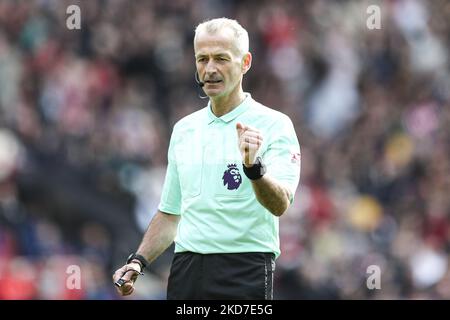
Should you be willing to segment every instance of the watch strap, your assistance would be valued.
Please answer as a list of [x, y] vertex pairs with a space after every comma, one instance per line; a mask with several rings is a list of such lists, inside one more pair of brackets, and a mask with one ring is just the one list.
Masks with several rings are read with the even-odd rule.
[[146, 258], [139, 254], [135, 253], [131, 253], [128, 258], [127, 260], [127, 264], [131, 263], [134, 260], [138, 260], [141, 265], [141, 273], [149, 264], [149, 263]]
[[257, 157], [253, 166], [249, 167], [246, 167], [243, 163], [243, 170], [246, 176], [251, 180], [257, 180], [263, 177], [266, 172], [266, 168], [262, 161], [261, 157]]

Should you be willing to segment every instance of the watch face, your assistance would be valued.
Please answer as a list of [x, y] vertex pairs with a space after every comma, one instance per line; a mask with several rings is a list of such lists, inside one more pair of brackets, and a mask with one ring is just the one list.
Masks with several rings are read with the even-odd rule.
[[257, 157], [257, 163], [259, 164], [260, 170], [260, 174], [263, 175], [266, 173], [266, 167], [264, 163], [263, 164], [262, 159], [261, 157]]

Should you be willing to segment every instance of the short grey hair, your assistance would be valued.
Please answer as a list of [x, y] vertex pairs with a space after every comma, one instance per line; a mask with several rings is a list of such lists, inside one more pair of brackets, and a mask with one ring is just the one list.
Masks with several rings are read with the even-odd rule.
[[213, 34], [220, 30], [227, 28], [234, 32], [234, 37], [236, 41], [236, 48], [242, 55], [247, 53], [249, 50], [249, 39], [248, 32], [235, 20], [227, 18], [217, 18], [208, 20], [201, 23], [196, 27], [195, 32], [194, 43], [197, 36], [200, 31], [205, 31], [210, 34]]

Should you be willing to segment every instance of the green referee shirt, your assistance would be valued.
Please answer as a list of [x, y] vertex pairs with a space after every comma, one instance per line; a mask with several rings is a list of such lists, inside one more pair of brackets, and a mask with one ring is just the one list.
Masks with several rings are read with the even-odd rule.
[[299, 181], [300, 173], [300, 146], [292, 123], [288, 116], [264, 106], [253, 99], [247, 92], [246, 97], [242, 103], [230, 112], [218, 118], [212, 113], [210, 103], [206, 107], [185, 117], [176, 123], [173, 129], [168, 152], [168, 166], [159, 207], [160, 211], [171, 214], [181, 215], [175, 240], [175, 252], [189, 251], [199, 253], [273, 252], [278, 257], [280, 253], [279, 242], [279, 218], [272, 214], [257, 201], [250, 181], [243, 172], [242, 158], [238, 146], [236, 123], [240, 122], [260, 130], [264, 140], [258, 152], [267, 167], [267, 173], [290, 190], [293, 198]]

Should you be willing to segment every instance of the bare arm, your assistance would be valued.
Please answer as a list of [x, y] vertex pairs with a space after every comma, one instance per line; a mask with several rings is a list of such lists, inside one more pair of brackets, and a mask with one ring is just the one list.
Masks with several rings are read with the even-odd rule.
[[[164, 213], [158, 210], [151, 222], [144, 236], [138, 249], [137, 253], [143, 256], [151, 263], [169, 247], [174, 240], [180, 217], [181, 216]], [[134, 290], [134, 284], [141, 269], [141, 264], [134, 260], [115, 271], [112, 281], [116, 283], [119, 279], [125, 280], [124, 285], [116, 288], [121, 295], [130, 295]]]
[[156, 259], [160, 255], [172, 244], [176, 235], [177, 227], [181, 216], [164, 213], [158, 210], [150, 224], [137, 251], [137, 253], [145, 257], [150, 263]]
[[257, 180], [252, 180], [252, 186], [256, 196], [257, 200], [267, 209], [274, 215], [279, 217], [286, 211], [290, 204], [290, 193], [286, 188], [282, 186], [278, 183], [272, 178], [266, 174], [261, 178]]
[[[273, 178], [269, 177], [266, 173], [262, 178], [255, 180], [251, 180], [256, 197], [259, 202], [275, 216], [280, 216], [288, 209], [290, 202], [290, 192]], [[237, 130], [239, 147], [242, 157], [244, 166], [251, 167], [255, 162], [256, 154], [262, 143], [263, 138], [259, 130], [237, 122], [236, 128]]]

